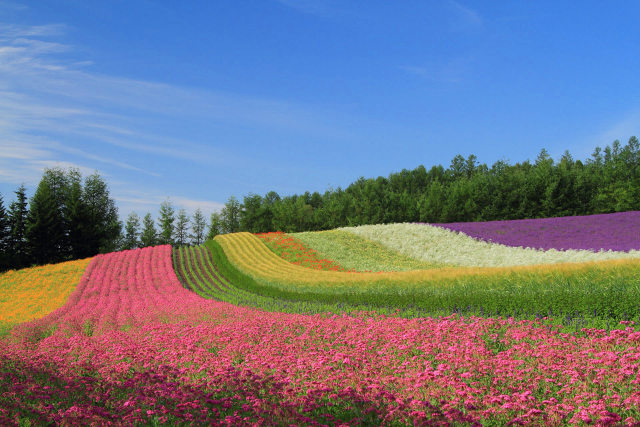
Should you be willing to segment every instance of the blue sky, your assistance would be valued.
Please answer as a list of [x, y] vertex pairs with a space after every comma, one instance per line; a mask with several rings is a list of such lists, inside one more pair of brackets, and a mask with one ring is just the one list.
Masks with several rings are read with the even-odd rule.
[[0, 0], [0, 192], [8, 205], [15, 189], [23, 182], [31, 195], [45, 167], [77, 167], [86, 175], [96, 170], [106, 179], [123, 217], [131, 211], [156, 213], [165, 198], [191, 212], [198, 206], [208, 213], [219, 208], [230, 197], [275, 190], [281, 195], [344, 187], [361, 176], [373, 177], [419, 166], [448, 165], [455, 154], [476, 154], [481, 162], [533, 160], [544, 146], [557, 159], [568, 148], [575, 158], [586, 159], [595, 147], [640, 134], [640, 3], [635, 1], [605, 2], [512, 1], [504, 2], [458, 1], [336, 1], [332, 0], [170, 1]]

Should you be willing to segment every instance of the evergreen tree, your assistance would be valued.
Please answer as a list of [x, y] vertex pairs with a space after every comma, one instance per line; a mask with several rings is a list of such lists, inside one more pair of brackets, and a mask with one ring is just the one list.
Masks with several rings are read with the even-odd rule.
[[202, 211], [198, 208], [195, 212], [192, 221], [192, 228], [193, 234], [191, 235], [192, 243], [195, 245], [199, 245], [203, 243], [204, 239], [204, 235], [206, 227], [206, 221]]
[[117, 208], [113, 199], [110, 198], [109, 191], [107, 185], [97, 173], [95, 173], [86, 178], [83, 194], [83, 200], [86, 208], [87, 220], [85, 233], [86, 245], [86, 251], [81, 257], [93, 256], [98, 253], [102, 253], [115, 251], [119, 245], [122, 234], [122, 223], [119, 221]]
[[173, 244], [175, 213], [174, 209], [171, 203], [167, 200], [161, 204], [160, 211], [159, 221], [160, 225], [159, 240], [158, 244]]
[[135, 212], [131, 212], [128, 216], [126, 221], [122, 249], [132, 249], [137, 248], [140, 244], [139, 238], [140, 234], [140, 220], [138, 216]]
[[220, 214], [221, 218], [221, 226], [223, 233], [232, 233], [240, 231], [240, 221], [241, 205], [239, 201], [232, 195], [225, 204]]
[[69, 198], [70, 182], [72, 176], [79, 179], [79, 171], [71, 169], [68, 174], [61, 168], [48, 168], [44, 170], [42, 180], [47, 182], [51, 197], [53, 201], [53, 207], [56, 213], [52, 213], [55, 222], [51, 224], [51, 235], [56, 236], [57, 240], [49, 242], [49, 246], [52, 246], [56, 253], [55, 260], [59, 261], [70, 258], [71, 254], [71, 246], [69, 240], [69, 225], [66, 217], [67, 203]]
[[180, 209], [177, 216], [176, 223], [174, 231], [174, 240], [175, 244], [179, 246], [183, 246], [187, 243], [189, 227], [189, 218], [186, 213], [185, 209]]
[[17, 199], [10, 204], [9, 213], [9, 248], [11, 268], [17, 269], [29, 264], [27, 246], [25, 237], [26, 231], [27, 213], [28, 215], [26, 189], [22, 184], [15, 193]]
[[10, 233], [8, 215], [5, 209], [2, 195], [0, 193], [0, 271], [4, 271], [10, 267], [9, 253], [9, 249]]
[[213, 239], [216, 235], [222, 234], [222, 222], [220, 214], [215, 212], [211, 214], [209, 228], [207, 238], [209, 240]]
[[32, 199], [31, 200], [26, 222], [26, 241], [31, 260], [39, 265], [61, 261], [63, 257], [60, 251], [60, 246], [59, 242], [64, 238], [63, 232], [59, 226], [63, 220], [58, 208], [54, 192], [52, 191], [48, 180], [43, 178], [40, 182]]
[[140, 243], [141, 247], [145, 247], [154, 246], [158, 244], [157, 234], [154, 221], [150, 213], [147, 213], [143, 219], [143, 228], [140, 237]]
[[64, 213], [68, 233], [67, 238], [69, 246], [68, 250], [72, 259], [78, 259], [86, 256], [90, 251], [86, 238], [88, 221], [87, 209], [83, 199], [83, 193], [81, 177], [79, 171], [75, 170], [70, 170], [68, 177], [69, 185]]

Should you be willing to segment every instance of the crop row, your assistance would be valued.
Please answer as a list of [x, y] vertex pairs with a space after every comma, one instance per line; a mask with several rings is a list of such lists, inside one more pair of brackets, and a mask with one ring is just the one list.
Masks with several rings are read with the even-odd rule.
[[341, 230], [329, 230], [327, 231], [295, 233], [291, 235], [316, 251], [320, 256], [333, 260], [347, 269], [353, 269], [360, 272], [369, 271], [377, 272], [382, 271], [401, 271], [437, 268], [442, 266], [435, 263], [415, 259], [388, 248], [382, 244], [349, 232]]
[[543, 317], [564, 317], [568, 320], [638, 319], [639, 314], [640, 288], [636, 282], [640, 272], [640, 261], [635, 259], [503, 268], [454, 268], [386, 273], [347, 273], [313, 270], [289, 263], [272, 252], [256, 237], [247, 232], [217, 236], [213, 244], [219, 245], [229, 264], [254, 281], [248, 290], [261, 295], [292, 301], [318, 302], [328, 304], [339, 302], [349, 306], [368, 307], [403, 308], [432, 313], [441, 310], [448, 312], [465, 310], [470, 313]]
[[183, 289], [174, 272], [171, 262], [171, 246], [166, 245], [98, 255], [90, 262], [81, 280], [64, 305], [43, 318], [19, 325], [15, 329], [16, 334], [25, 335], [32, 339], [38, 339], [51, 334], [56, 330], [84, 333], [88, 335], [112, 329], [127, 329], [145, 322], [149, 319], [173, 318], [192, 302], [200, 300], [196, 295]]
[[14, 325], [42, 317], [65, 304], [70, 295], [80, 280], [91, 258], [81, 260], [71, 261], [62, 263], [35, 267], [19, 270], [13, 270], [0, 274], [0, 336]]
[[550, 218], [477, 222], [452, 223], [444, 224], [431, 224], [454, 231], [462, 232], [474, 238], [499, 243], [506, 245], [544, 249], [572, 249], [625, 251], [640, 250], [640, 211], [606, 214]]
[[[501, 267], [525, 265], [597, 261], [616, 259], [640, 259], [640, 250], [632, 250], [628, 252], [576, 250], [564, 250], [550, 249], [545, 251], [536, 249], [510, 246], [478, 240], [465, 234], [430, 225], [405, 223], [403, 224], [367, 225], [340, 229], [380, 243], [393, 250], [415, 259], [452, 266]], [[588, 229], [581, 232], [586, 235]]]

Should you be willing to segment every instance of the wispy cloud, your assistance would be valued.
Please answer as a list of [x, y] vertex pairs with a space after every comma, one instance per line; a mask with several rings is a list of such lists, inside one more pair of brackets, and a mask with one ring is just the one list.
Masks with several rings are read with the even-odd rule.
[[462, 4], [455, 0], [449, 0], [448, 3], [450, 8], [453, 10], [455, 17], [452, 21], [451, 28], [454, 30], [460, 31], [479, 28], [483, 26], [483, 20], [480, 14], [476, 11]]
[[[154, 176], [160, 174], [146, 167], [149, 156], [177, 159], [200, 164], [214, 165], [237, 160], [224, 139], [215, 138], [185, 139], [183, 130], [187, 122], [201, 128], [218, 125], [260, 128], [290, 133], [325, 135], [329, 137], [344, 136], [349, 134], [310, 109], [283, 101], [199, 89], [99, 74], [85, 68], [91, 64], [77, 57], [72, 47], [55, 40], [67, 30], [66, 25], [25, 26], [0, 24], [0, 139], [24, 147], [20, 159], [25, 161], [64, 160], [70, 154], [90, 165], [106, 165]], [[115, 158], [102, 148], [99, 153], [82, 147], [107, 147], [119, 150], [124, 154]], [[31, 179], [30, 168], [26, 168], [25, 180]], [[12, 181], [20, 178], [12, 173]]]

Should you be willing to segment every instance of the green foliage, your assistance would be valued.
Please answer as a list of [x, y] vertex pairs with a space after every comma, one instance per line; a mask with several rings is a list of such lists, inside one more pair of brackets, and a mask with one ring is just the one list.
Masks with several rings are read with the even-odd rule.
[[60, 261], [62, 256], [61, 249], [63, 247], [64, 231], [60, 226], [62, 223], [62, 217], [54, 194], [47, 180], [42, 179], [30, 203], [30, 207], [26, 223], [26, 239], [28, 243], [28, 248], [31, 259], [37, 264], [45, 264]]
[[132, 249], [137, 248], [140, 244], [140, 220], [138, 216], [135, 212], [131, 212], [128, 216], [125, 226], [125, 233], [123, 242], [122, 249]]
[[182, 246], [187, 244], [189, 224], [189, 219], [184, 209], [181, 209], [178, 214], [174, 231], [174, 241], [176, 245]]
[[9, 265], [9, 245], [10, 235], [9, 222], [8, 215], [4, 207], [4, 203], [1, 193], [0, 196], [0, 271], [7, 269]]
[[140, 243], [141, 247], [145, 247], [152, 246], [156, 245], [158, 241], [157, 234], [154, 221], [150, 213], [147, 213], [143, 219], [143, 229], [140, 236]]
[[239, 201], [232, 195], [225, 204], [220, 214], [220, 225], [222, 233], [232, 233], [240, 231], [240, 219], [241, 211], [242, 207]]
[[514, 317], [520, 319], [537, 319], [550, 318], [550, 322], [561, 325], [571, 330], [583, 327], [605, 327], [609, 324], [616, 325], [618, 321], [638, 319], [640, 308], [637, 303], [640, 297], [640, 289], [636, 284], [640, 266], [632, 264], [606, 268], [597, 267], [569, 274], [551, 270], [537, 272], [514, 272], [497, 276], [470, 276], [419, 283], [407, 287], [390, 281], [374, 288], [359, 287], [355, 284], [346, 287], [316, 286], [309, 288], [293, 287], [280, 283], [271, 283], [248, 276], [230, 263], [219, 243], [214, 240], [204, 242], [208, 251], [202, 251], [202, 247], [174, 248], [174, 266], [181, 282], [202, 296], [241, 305], [247, 305], [271, 311], [303, 313], [371, 311], [407, 317], [446, 316], [455, 313], [465, 315]]
[[198, 245], [204, 242], [204, 235], [206, 227], [206, 221], [202, 212], [198, 207], [195, 212], [193, 216], [192, 223], [192, 228], [193, 234], [190, 235], [193, 244]]
[[159, 224], [160, 222], [160, 231], [158, 237], [158, 244], [173, 244], [174, 229], [175, 213], [174, 209], [170, 201], [166, 200], [161, 204], [160, 209]]
[[28, 215], [26, 189], [22, 184], [15, 193], [17, 199], [11, 203], [9, 210], [9, 241], [10, 265], [14, 268], [21, 268], [29, 264], [26, 236], [27, 213]]
[[281, 198], [272, 191], [263, 198], [252, 193], [244, 198], [238, 221], [224, 228], [223, 232], [241, 231], [260, 232], [276, 231], [295, 232], [332, 229], [344, 226], [420, 221], [432, 222], [481, 221], [594, 214], [640, 209], [640, 144], [635, 136], [623, 147], [618, 140], [604, 150], [597, 147], [591, 158], [583, 162], [575, 159], [566, 151], [556, 163], [544, 148], [533, 163], [526, 161], [512, 165], [502, 160], [494, 163], [491, 167], [478, 163], [476, 156], [455, 156], [448, 168], [433, 166], [428, 172], [423, 166], [390, 174], [387, 178], [360, 178], [344, 189], [331, 189], [322, 194], [308, 192]]

